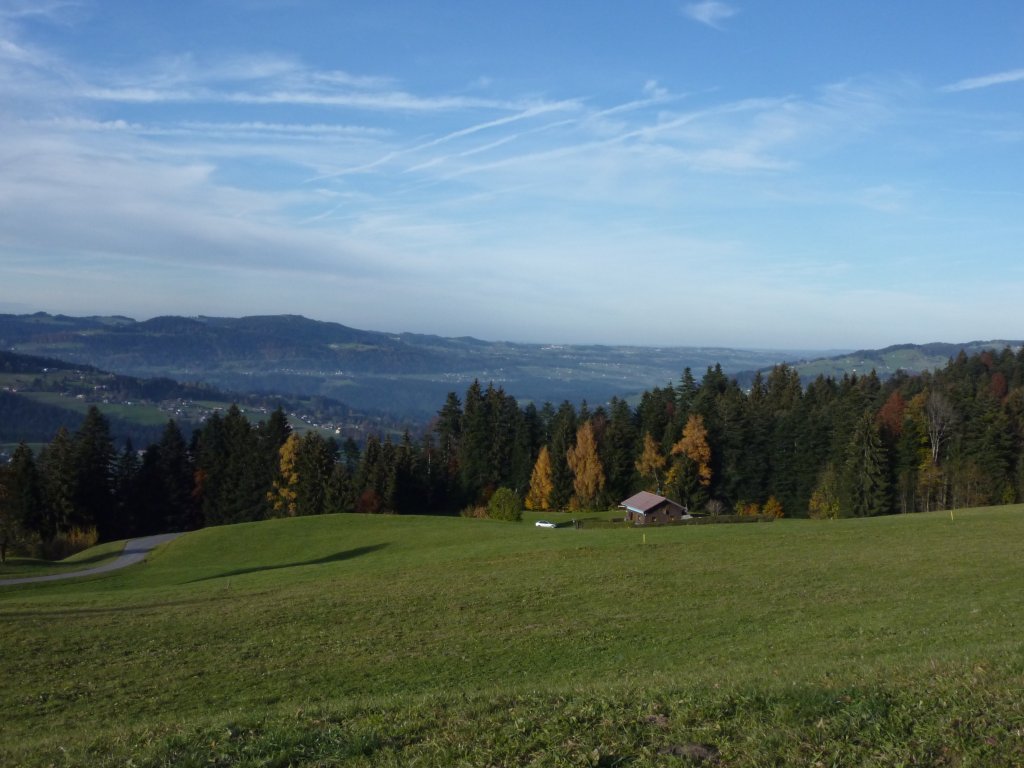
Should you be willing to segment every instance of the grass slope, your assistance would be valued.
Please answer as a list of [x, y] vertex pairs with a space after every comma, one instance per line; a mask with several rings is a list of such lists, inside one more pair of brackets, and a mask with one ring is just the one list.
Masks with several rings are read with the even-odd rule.
[[57, 583], [0, 589], [0, 645], [6, 674], [0, 677], [1, 764], [190, 765], [685, 765], [700, 762], [730, 765], [1012, 765], [1024, 763], [1024, 657], [1020, 649], [1023, 507], [836, 522], [782, 521], [769, 525], [679, 527], [648, 530], [556, 529], [466, 519], [332, 516], [205, 529], [158, 549], [147, 564], [83, 583]]
[[0, 564], [0, 578], [7, 579], [40, 576], [72, 572], [100, 566], [117, 558], [123, 550], [126, 542], [121, 540], [102, 544], [59, 561], [44, 560], [27, 557], [9, 557], [5, 563]]

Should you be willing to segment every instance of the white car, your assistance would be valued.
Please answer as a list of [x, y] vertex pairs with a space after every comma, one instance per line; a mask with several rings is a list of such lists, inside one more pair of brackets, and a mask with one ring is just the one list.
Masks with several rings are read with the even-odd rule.
[[543, 520], [539, 520], [535, 522], [535, 527], [548, 528], [557, 528], [556, 524], [549, 521]]

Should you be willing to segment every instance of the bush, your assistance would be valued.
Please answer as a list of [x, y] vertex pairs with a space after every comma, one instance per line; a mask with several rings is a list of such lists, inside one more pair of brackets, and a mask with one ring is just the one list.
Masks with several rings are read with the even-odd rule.
[[748, 517], [758, 517], [761, 513], [760, 505], [755, 502], [748, 502], [740, 500], [736, 505], [734, 512], [736, 515]]
[[487, 515], [492, 519], [511, 521], [522, 521], [522, 501], [517, 493], [505, 487], [497, 489], [488, 503], [487, 510]]
[[34, 553], [39, 558], [53, 561], [62, 560], [72, 555], [90, 548], [98, 542], [98, 535], [95, 527], [83, 528], [76, 527], [65, 533], [59, 533], [51, 540], [44, 542], [37, 542]]
[[778, 519], [784, 516], [782, 504], [773, 494], [765, 503], [762, 509], [762, 514], [773, 519]]

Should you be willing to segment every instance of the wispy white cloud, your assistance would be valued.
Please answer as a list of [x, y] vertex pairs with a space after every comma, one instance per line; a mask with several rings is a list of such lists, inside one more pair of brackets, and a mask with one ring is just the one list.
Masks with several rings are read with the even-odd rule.
[[522, 108], [524, 104], [498, 100], [474, 98], [458, 95], [421, 96], [402, 91], [364, 91], [332, 92], [298, 89], [273, 88], [265, 91], [228, 91], [194, 85], [190, 87], [169, 88], [140, 86], [84, 86], [77, 94], [87, 100], [141, 104], [176, 103], [239, 104], [260, 106], [305, 106], [346, 108], [373, 111], [429, 112], [477, 109], [508, 110]]
[[0, 6], [0, 19], [20, 19], [34, 17], [42, 17], [53, 20], [59, 20], [67, 11], [77, 9], [82, 4], [73, 0], [52, 0], [48, 2], [44, 0], [8, 0]]
[[690, 3], [683, 7], [683, 11], [688, 17], [713, 28], [720, 29], [723, 22], [737, 14], [738, 10], [734, 7], [720, 0], [704, 0], [700, 2]]
[[960, 92], [987, 88], [993, 86], [1024, 81], [1024, 68], [1022, 68], [976, 77], [963, 79], [942, 87], [940, 90], [946, 92]]
[[[410, 155], [484, 131], [529, 119], [552, 112], [578, 109], [580, 103], [574, 99], [559, 102], [538, 104], [527, 108], [515, 114], [479, 123], [453, 131], [430, 140], [406, 147], [393, 149], [372, 162], [349, 168], [339, 170], [310, 179], [310, 181], [319, 181], [330, 178], [365, 172], [381, 166], [403, 156]], [[416, 169], [430, 167], [440, 164], [439, 159], [434, 158], [414, 165]]]

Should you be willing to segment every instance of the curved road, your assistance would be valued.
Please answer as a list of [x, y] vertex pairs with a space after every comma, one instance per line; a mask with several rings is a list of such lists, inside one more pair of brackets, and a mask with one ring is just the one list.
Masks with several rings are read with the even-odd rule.
[[159, 545], [177, 538], [182, 533], [167, 533], [129, 540], [121, 554], [113, 560], [102, 565], [78, 571], [31, 577], [0, 579], [0, 586], [7, 586], [20, 584], [46, 582], [99, 574], [120, 569], [141, 562], [153, 549]]

